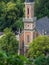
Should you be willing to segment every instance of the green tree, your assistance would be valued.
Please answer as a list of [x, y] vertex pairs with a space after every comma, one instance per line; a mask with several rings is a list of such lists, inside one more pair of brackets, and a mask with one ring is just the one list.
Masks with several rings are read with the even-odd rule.
[[4, 51], [0, 51], [0, 65], [12, 65], [10, 64], [15, 65], [24, 65], [24, 61], [25, 63], [29, 63], [28, 62], [27, 58], [21, 55], [17, 56], [19, 55], [11, 55], [7, 56], [7, 55]]
[[24, 27], [24, 24], [21, 17], [20, 19], [15, 22], [12, 26], [12, 28], [15, 32], [15, 30], [20, 31], [18, 30], [22, 31]]
[[31, 42], [33, 43], [30, 43], [28, 54], [31, 58], [34, 57], [32, 58], [37, 58], [37, 57], [42, 55], [46, 56], [49, 52], [49, 37], [47, 36], [40, 36], [38, 37]]
[[[19, 42], [17, 41], [15, 34], [13, 32], [9, 31], [9, 29], [4, 30], [6, 31], [3, 36], [0, 38], [0, 50], [2, 49], [4, 51], [6, 52], [7, 55], [10, 55], [10, 54], [13, 55], [13, 54], [18, 54], [18, 46], [19, 46]], [[8, 31], [8, 32], [7, 31]], [[7, 33], [6, 33], [7, 32]]]
[[7, 59], [6, 53], [5, 53], [1, 51], [0, 52], [0, 65], [6, 65]]
[[35, 0], [35, 16], [37, 16], [37, 18], [42, 18], [40, 17], [48, 16], [49, 18], [49, 0]]
[[24, 61], [26, 63], [29, 63], [27, 58], [21, 55], [18, 55], [18, 47], [19, 43], [16, 38], [14, 33], [13, 33], [11, 29], [7, 28], [4, 30], [4, 35], [1, 36], [0, 41], [0, 65], [12, 65], [10, 64], [15, 65], [24, 65]]
[[37, 65], [49, 65], [49, 56], [45, 57], [46, 56], [38, 56], [40, 57], [36, 58], [34, 64]]
[[24, 61], [25, 63], [29, 63], [28, 62], [27, 58], [21, 55], [17, 56], [19, 55], [15, 55], [13, 56], [9, 56], [7, 62], [9, 65], [12, 65], [10, 64], [15, 65], [24, 65]]
[[[17, 26], [13, 28], [13, 25], [18, 22], [17, 21], [18, 19], [19, 21], [20, 17], [21, 19], [24, 14], [23, 11], [23, 5], [24, 7], [23, 3], [17, 1], [17, 2], [10, 1], [6, 3], [7, 2], [1, 1], [0, 4], [0, 31], [2, 31], [7, 27], [11, 28], [10, 27], [13, 29], [15, 29], [15, 31], [16, 31], [18, 27]], [[22, 19], [21, 20], [18, 24], [21, 23], [22, 25]], [[23, 26], [21, 26], [21, 27], [22, 29]], [[19, 14], [18, 15], [18, 13], [19, 13]], [[19, 27], [19, 28], [20, 28], [20, 27]]]
[[40, 57], [36, 58], [34, 63], [36, 64], [34, 65], [47, 65], [45, 56], [38, 56]]
[[23, 2], [25, 1], [23, 0], [0, 0], [1, 2], [4, 1], [6, 3], [10, 2], [10, 1], [14, 2], [18, 2], [17, 1], [22, 3]]
[[47, 56], [46, 63], [48, 65], [49, 65], [49, 56]]

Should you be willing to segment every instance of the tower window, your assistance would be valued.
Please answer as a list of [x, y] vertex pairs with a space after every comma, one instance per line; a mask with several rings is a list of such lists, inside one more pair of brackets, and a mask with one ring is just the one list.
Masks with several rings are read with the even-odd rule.
[[27, 13], [29, 16], [29, 8], [27, 8]]
[[24, 48], [24, 40], [22, 43], [22, 48]]
[[30, 42], [30, 38], [28, 34], [27, 36], [27, 42], [29, 43]]
[[27, 8], [27, 16], [29, 19], [29, 8]]

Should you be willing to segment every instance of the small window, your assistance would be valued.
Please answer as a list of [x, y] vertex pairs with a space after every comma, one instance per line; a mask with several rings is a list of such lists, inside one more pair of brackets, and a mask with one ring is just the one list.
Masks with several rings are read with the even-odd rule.
[[24, 48], [24, 42], [22, 42], [22, 48]]
[[28, 34], [27, 36], [27, 42], [29, 43], [30, 42], [30, 38]]
[[27, 8], [27, 13], [29, 16], [29, 8]]

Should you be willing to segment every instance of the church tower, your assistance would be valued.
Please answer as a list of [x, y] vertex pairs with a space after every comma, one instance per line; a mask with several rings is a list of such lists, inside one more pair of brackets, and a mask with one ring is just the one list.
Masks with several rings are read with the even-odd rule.
[[29, 47], [28, 46], [32, 41], [35, 37], [35, 30], [36, 24], [35, 26], [36, 18], [35, 16], [34, 18], [34, 0], [25, 0], [25, 17], [23, 18], [24, 26], [24, 52], [28, 52], [25, 50]]

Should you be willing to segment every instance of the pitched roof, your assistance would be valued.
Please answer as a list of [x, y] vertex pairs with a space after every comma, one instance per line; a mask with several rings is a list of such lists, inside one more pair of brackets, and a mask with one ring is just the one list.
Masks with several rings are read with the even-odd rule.
[[49, 19], [46, 15], [46, 17], [44, 17], [36, 21], [36, 30], [41, 34], [45, 33], [43, 34], [48, 35], [49, 35]]

